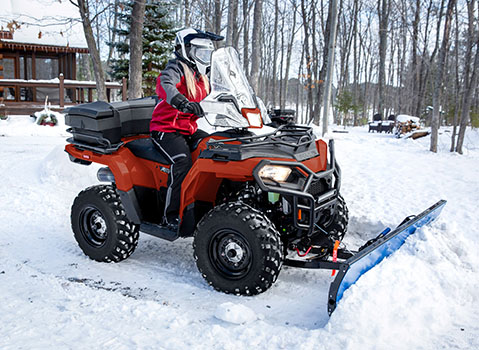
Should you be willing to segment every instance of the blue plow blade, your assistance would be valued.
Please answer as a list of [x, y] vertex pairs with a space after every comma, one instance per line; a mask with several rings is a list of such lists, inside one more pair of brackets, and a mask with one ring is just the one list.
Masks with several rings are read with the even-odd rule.
[[335, 309], [337, 304], [341, 299], [345, 291], [352, 285], [365, 273], [381, 262], [385, 258], [392, 254], [401, 247], [407, 238], [411, 235], [419, 228], [430, 223], [432, 221], [437, 218], [446, 203], [445, 199], [440, 201], [418, 215], [406, 219], [394, 230], [387, 229], [380, 234], [374, 241], [340, 264], [340, 268], [336, 277], [331, 284], [329, 292], [328, 309], [329, 316]]

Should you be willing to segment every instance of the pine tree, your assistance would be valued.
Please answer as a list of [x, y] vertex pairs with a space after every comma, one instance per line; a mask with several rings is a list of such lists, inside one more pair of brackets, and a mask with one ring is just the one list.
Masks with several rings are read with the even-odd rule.
[[[160, 2], [152, 0], [148, 0], [146, 4], [144, 28], [143, 33], [143, 90], [145, 96], [155, 95], [156, 79], [159, 73], [165, 66], [174, 48], [174, 39], [175, 37], [174, 24], [170, 19], [168, 15], [170, 4], [165, 2]], [[123, 1], [119, 7], [121, 11], [118, 15], [120, 26], [113, 29], [117, 34], [118, 42], [108, 44], [113, 46], [118, 54], [118, 58], [112, 59], [110, 75], [114, 80], [120, 80], [124, 77], [128, 78], [129, 58], [129, 44], [128, 39], [131, 22], [131, 14], [133, 1]]]

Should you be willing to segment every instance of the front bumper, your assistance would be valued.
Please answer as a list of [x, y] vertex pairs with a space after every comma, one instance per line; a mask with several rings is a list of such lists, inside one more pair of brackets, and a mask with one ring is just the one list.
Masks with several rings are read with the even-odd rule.
[[[329, 163], [326, 171], [315, 173], [302, 163], [300, 162], [278, 161], [266, 159], [262, 160], [253, 170], [253, 176], [260, 188], [264, 191], [278, 193], [292, 198], [292, 212], [294, 220], [294, 226], [298, 229], [305, 230], [309, 236], [314, 232], [315, 225], [320, 218], [324, 209], [334, 206], [336, 204], [341, 184], [341, 170], [335, 159], [334, 140], [329, 140]], [[300, 170], [304, 177], [305, 182], [300, 184], [282, 183], [270, 183], [266, 184], [259, 176], [259, 172], [264, 166], [269, 164], [286, 166]], [[314, 195], [310, 193], [310, 187], [322, 179], [332, 179], [332, 184], [330, 188], [318, 194]]]

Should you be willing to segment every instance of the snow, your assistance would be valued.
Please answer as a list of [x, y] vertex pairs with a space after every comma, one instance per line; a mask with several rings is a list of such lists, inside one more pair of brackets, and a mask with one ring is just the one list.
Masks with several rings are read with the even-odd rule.
[[410, 121], [414, 123], [418, 123], [420, 120], [420, 118], [419, 117], [411, 116], [403, 114], [399, 114], [401, 115], [397, 115], [396, 120], [403, 123]]
[[218, 306], [215, 313], [215, 317], [220, 320], [231, 323], [236, 324], [241, 324], [248, 323], [256, 321], [258, 317], [254, 311], [246, 306], [240, 304], [236, 304], [231, 302], [227, 302], [222, 304]]
[[71, 163], [63, 150], [68, 133], [61, 117], [59, 127], [39, 126], [29, 117], [12, 116], [6, 121], [0, 120], [0, 293], [0, 349], [104, 348], [121, 349], [267, 349], [396, 349], [479, 348], [479, 218], [476, 211], [479, 198], [479, 132], [468, 129], [465, 142], [466, 150], [463, 156], [448, 153], [450, 133], [442, 127], [438, 154], [429, 153], [429, 136], [417, 140], [396, 138], [385, 134], [368, 134], [367, 128], [348, 128], [349, 133], [334, 134], [337, 159], [342, 169], [342, 193], [349, 207], [350, 225], [344, 244], [353, 249], [388, 226], [394, 227], [406, 216], [420, 212], [442, 198], [449, 201], [438, 219], [409, 238], [401, 249], [368, 272], [345, 293], [332, 317], [328, 318], [326, 304], [331, 272], [283, 268], [275, 285], [265, 293], [254, 297], [240, 297], [217, 292], [205, 282], [195, 267], [191, 238], [168, 242], [142, 234], [138, 248], [131, 257], [119, 264], [97, 263], [84, 256], [74, 240], [70, 225], [70, 209], [75, 196], [84, 188], [97, 182], [95, 164], [88, 167]]
[[[78, 8], [68, 1], [48, 0], [2, 0], [2, 12], [0, 16], [0, 21], [4, 28], [9, 21], [15, 20], [22, 26], [14, 31], [13, 42], [40, 44], [45, 45], [55, 45], [86, 48], [87, 46], [83, 31]], [[42, 32], [41, 39], [38, 38], [40, 32]]]

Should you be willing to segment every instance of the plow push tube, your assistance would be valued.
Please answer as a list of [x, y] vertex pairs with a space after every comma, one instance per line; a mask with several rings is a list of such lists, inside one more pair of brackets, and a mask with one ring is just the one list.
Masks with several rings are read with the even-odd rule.
[[434, 220], [440, 213], [447, 201], [441, 200], [421, 213], [415, 216], [406, 218], [397, 228], [387, 233], [379, 235], [372, 243], [342, 262], [337, 265], [339, 268], [338, 274], [330, 286], [328, 302], [328, 312], [330, 316], [335, 309], [337, 304], [342, 297], [344, 292], [362, 276], [366, 272], [399, 249], [406, 239], [418, 229]]

